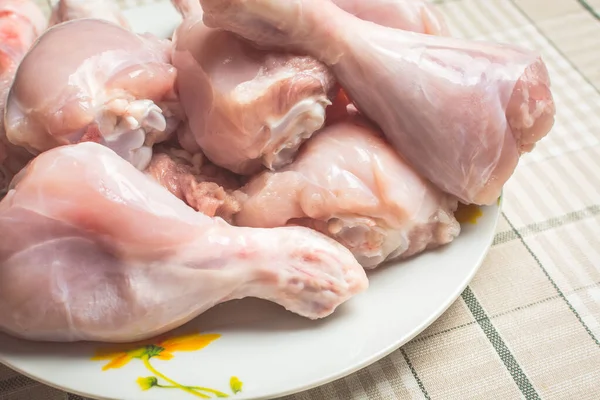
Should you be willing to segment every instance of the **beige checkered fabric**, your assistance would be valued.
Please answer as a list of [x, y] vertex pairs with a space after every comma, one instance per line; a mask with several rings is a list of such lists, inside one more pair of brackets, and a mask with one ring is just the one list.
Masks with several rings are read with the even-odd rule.
[[[483, 399], [600, 399], [600, 0], [446, 0], [437, 2], [449, 21], [455, 36], [517, 43], [541, 51], [550, 70], [558, 113], [555, 129], [532, 154], [525, 157], [505, 190], [505, 205], [493, 247], [480, 271], [465, 292], [445, 314], [417, 338], [386, 358], [352, 375], [322, 387], [289, 397], [284, 400]], [[0, 366], [0, 400], [61, 400], [82, 398], [46, 387]], [[120, 0], [124, 6], [154, 2], [150, 0]]]

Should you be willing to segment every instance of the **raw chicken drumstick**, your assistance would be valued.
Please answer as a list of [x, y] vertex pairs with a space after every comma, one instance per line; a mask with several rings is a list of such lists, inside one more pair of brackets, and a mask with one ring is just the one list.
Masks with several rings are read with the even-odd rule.
[[449, 29], [442, 14], [435, 5], [426, 0], [332, 0], [337, 6], [361, 19], [381, 25], [404, 30], [421, 33], [442, 36], [449, 36]]
[[[332, 0], [337, 6], [363, 20], [373, 22], [379, 25], [420, 33], [442, 36], [450, 36], [450, 31], [442, 14], [435, 5], [426, 0], [372, 0], [368, 1], [360, 0]], [[332, 102], [331, 106], [327, 110], [326, 124], [330, 124], [340, 118], [344, 119], [348, 106], [355, 111], [355, 107], [348, 98], [343, 89], [339, 89], [338, 94]]]
[[200, 0], [205, 12], [204, 21], [208, 26], [230, 30], [262, 46], [273, 46], [307, 52], [331, 66], [336, 78], [360, 111], [379, 125], [396, 149], [420, 174], [465, 203], [491, 204], [497, 200], [504, 184], [514, 172], [521, 154], [532, 150], [536, 142], [546, 135], [553, 125], [555, 111], [547, 70], [538, 53], [512, 46], [419, 34], [385, 27], [356, 18], [329, 1], [317, 0]]
[[263, 173], [253, 178], [242, 190], [242, 210], [234, 217], [237, 225], [257, 227], [275, 227], [293, 223], [311, 227], [337, 240], [348, 248], [365, 268], [374, 268], [386, 260], [409, 257], [426, 249], [449, 243], [460, 233], [460, 226], [453, 215], [458, 203], [454, 197], [444, 193], [416, 174], [413, 169], [402, 160], [376, 129], [356, 116], [334, 124], [324, 129], [304, 145], [296, 160], [282, 171]]
[[4, 113], [7, 96], [18, 66], [24, 56], [35, 40], [46, 28], [46, 20], [42, 12], [34, 2], [29, 0], [0, 0], [0, 199], [4, 195], [7, 188], [14, 175], [19, 171], [31, 160], [32, 156], [29, 152], [20, 146], [16, 146], [9, 142], [6, 136], [4, 128]]
[[54, 6], [49, 25], [53, 25], [72, 20], [86, 18], [93, 18], [105, 20], [119, 25], [127, 29], [131, 28], [123, 15], [117, 3], [113, 0], [59, 0], [57, 4]]
[[25, 147], [33, 153], [39, 153], [57, 146], [87, 141], [93, 141], [106, 145], [140, 169], [144, 169], [150, 162], [153, 144], [167, 139], [176, 129], [180, 121], [177, 98], [174, 90], [176, 71], [171, 64], [171, 42], [148, 35], [136, 35], [130, 31], [108, 22], [94, 19], [80, 19], [56, 25], [44, 33], [25, 57], [20, 66], [8, 98], [5, 124], [7, 136], [12, 143]]
[[333, 312], [337, 306], [367, 288], [368, 282], [364, 271], [347, 249], [325, 236], [304, 227], [261, 229], [232, 227], [219, 218], [211, 218], [194, 211], [108, 148], [95, 143], [83, 143], [57, 148], [41, 154], [16, 178], [14, 187], [0, 203], [0, 300], [0, 330], [22, 338], [46, 341], [78, 341], [131, 342], [155, 336], [182, 325], [218, 303], [250, 296], [273, 301], [293, 312], [309, 318], [322, 318]]
[[178, 70], [177, 84], [182, 106], [188, 118], [188, 129], [180, 131], [180, 143], [188, 150], [192, 152], [200, 148], [213, 163], [239, 174], [250, 175], [265, 167], [275, 169], [291, 162], [299, 146], [324, 124], [326, 108], [329, 104], [335, 83], [333, 76], [325, 65], [313, 58], [280, 52], [258, 50], [232, 33], [207, 28], [202, 21], [202, 10], [196, 0], [173, 0], [174, 5], [184, 14], [184, 22], [176, 31], [174, 37], [175, 49], [172, 61]]

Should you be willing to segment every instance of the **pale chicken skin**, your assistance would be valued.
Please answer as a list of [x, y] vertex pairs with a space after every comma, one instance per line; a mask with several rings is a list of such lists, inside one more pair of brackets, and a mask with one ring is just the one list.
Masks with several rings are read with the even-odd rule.
[[409, 257], [425, 250], [449, 243], [460, 233], [460, 226], [453, 215], [458, 203], [455, 198], [442, 192], [418, 175], [391, 147], [383, 138], [380, 132], [360, 118], [354, 117], [327, 127], [304, 145], [297, 159], [282, 171], [263, 173], [253, 178], [241, 191], [242, 210], [235, 216], [235, 223], [242, 226], [271, 227], [298, 224], [311, 227], [335, 239], [348, 248], [365, 268], [373, 268], [387, 260]]
[[35, 40], [46, 28], [46, 20], [42, 12], [32, 0], [0, 0], [0, 198], [4, 195], [13, 176], [17, 173], [31, 160], [32, 156], [26, 149], [14, 145], [8, 141], [4, 128], [4, 113], [6, 101], [10, 87], [13, 82], [17, 67]]
[[554, 122], [555, 109], [547, 68], [538, 53], [513, 46], [420, 34], [386, 27], [362, 20], [342, 10], [332, 2], [317, 0], [201, 0], [206, 26], [232, 31], [259, 45], [295, 49], [312, 55], [330, 66], [339, 82], [359, 111], [378, 125], [395, 148], [421, 175], [467, 204], [492, 205], [501, 194], [502, 187], [514, 172], [521, 154], [532, 150], [537, 142], [549, 132]]
[[370, 21], [380, 25], [421, 33], [442, 36], [449, 36], [450, 32], [447, 24], [442, 14], [435, 5], [426, 0], [332, 0], [336, 5], [342, 9], [366, 21]]
[[45, 32], [26, 55], [18, 70], [8, 98], [5, 125], [8, 139], [14, 144], [22, 146], [36, 154], [58, 146], [92, 140], [107, 146], [140, 169], [146, 168], [152, 157], [152, 144], [168, 139], [180, 123], [181, 115], [174, 88], [176, 71], [171, 62], [171, 42], [148, 35], [138, 35], [106, 21], [91, 19], [80, 19], [56, 25]]
[[186, 18], [174, 35], [175, 48], [172, 62], [178, 70], [177, 83], [182, 106], [188, 118], [188, 129], [180, 131], [180, 142], [189, 152], [201, 147], [203, 152], [213, 163], [239, 174], [250, 175], [264, 168], [277, 169], [291, 162], [300, 145], [323, 126], [326, 108], [329, 104], [335, 83], [333, 76], [325, 65], [311, 57], [257, 49], [231, 33], [207, 28], [202, 21], [202, 11], [197, 1], [173, 1]]
[[128, 22], [122, 13], [117, 3], [113, 0], [59, 0], [57, 4], [54, 6], [50, 20], [50, 25], [53, 25], [72, 20], [86, 18], [93, 18], [100, 19], [114, 23], [123, 27], [129, 30], [130, 27]]
[[218, 303], [250, 296], [271, 300], [298, 314], [313, 319], [326, 317], [349, 298], [367, 288], [368, 282], [364, 271], [347, 249], [323, 235], [303, 227], [291, 227], [265, 230], [230, 226], [222, 220], [196, 212], [109, 149], [96, 143], [82, 143], [52, 149], [38, 156], [15, 180], [13, 187], [0, 204], [0, 298], [0, 330], [21, 338], [43, 341], [78, 341], [131, 342], [155, 336], [180, 326]]

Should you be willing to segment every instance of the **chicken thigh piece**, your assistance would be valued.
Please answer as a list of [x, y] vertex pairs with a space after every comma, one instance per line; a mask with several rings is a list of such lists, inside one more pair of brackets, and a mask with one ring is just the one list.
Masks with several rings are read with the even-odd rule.
[[328, 126], [303, 146], [296, 160], [282, 171], [274, 172], [267, 171], [253, 178], [241, 191], [242, 209], [234, 218], [237, 225], [257, 227], [275, 227], [293, 223], [311, 227], [335, 239], [348, 248], [365, 268], [374, 268], [386, 260], [409, 257], [425, 250], [451, 242], [460, 233], [460, 226], [453, 215], [458, 203], [454, 197], [442, 192], [415, 172], [383, 138], [379, 131], [357, 116]]
[[117, 3], [113, 0], [59, 0], [57, 4], [54, 6], [50, 20], [50, 25], [55, 25], [60, 23], [77, 19], [88, 18], [94, 18], [112, 22], [125, 28], [130, 29], [129, 23], [121, 12]]
[[293, 48], [310, 54], [330, 65], [337, 79], [361, 113], [378, 124], [394, 147], [420, 174], [465, 203], [492, 204], [497, 200], [504, 184], [514, 172], [521, 154], [532, 150], [536, 142], [546, 135], [553, 126], [555, 111], [547, 69], [538, 53], [514, 46], [419, 34], [385, 27], [361, 20], [342, 10], [330, 1], [316, 0], [200, 0], [205, 12], [204, 21], [208, 26], [230, 30], [260, 45]]
[[179, 106], [174, 90], [176, 71], [171, 62], [171, 42], [148, 35], [138, 35], [106, 21], [91, 19], [80, 19], [54, 26], [44, 33], [24, 58], [18, 70], [8, 98], [5, 125], [8, 139], [14, 144], [22, 146], [36, 154], [57, 146], [93, 140], [109, 147], [140, 169], [146, 168], [152, 156], [152, 145], [168, 138], [180, 122]]
[[250, 175], [264, 167], [276, 169], [291, 162], [300, 144], [322, 127], [335, 83], [333, 76], [325, 65], [311, 57], [279, 52], [258, 50], [232, 33], [207, 28], [202, 21], [202, 10], [196, 0], [175, 0], [175, 4], [185, 17], [183, 24], [177, 29], [174, 38], [175, 47], [173, 61], [178, 70], [177, 84], [182, 106], [188, 118], [189, 129], [181, 132], [180, 141], [188, 150], [192, 150], [187, 143], [197, 144], [212, 162], [239, 174]]
[[312, 319], [325, 317], [352, 296], [366, 289], [368, 282], [364, 271], [347, 249], [318, 232], [302, 227], [270, 229], [237, 228], [193, 210], [109, 149], [95, 142], [57, 147], [40, 155], [15, 179], [14, 186], [0, 204], [0, 298], [0, 330], [21, 338], [44, 341], [76, 341], [131, 342], [155, 336], [180, 326], [218, 303], [250, 296], [273, 301], [293, 312]]
[[435, 5], [426, 0], [332, 0], [337, 6], [361, 19], [381, 25], [404, 30], [421, 33], [442, 36], [449, 36], [450, 34], [448, 26], [443, 16]]
[[46, 28], [46, 21], [42, 12], [32, 0], [0, 0], [0, 199], [4, 195], [8, 186], [14, 175], [24, 167], [32, 159], [32, 154], [22, 147], [14, 145], [8, 141], [4, 128], [4, 113], [7, 96], [14, 79], [17, 67], [35, 40]]

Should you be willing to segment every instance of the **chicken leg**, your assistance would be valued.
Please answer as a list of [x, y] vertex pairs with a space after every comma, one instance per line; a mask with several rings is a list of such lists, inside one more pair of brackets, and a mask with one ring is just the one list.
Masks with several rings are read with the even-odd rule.
[[174, 90], [176, 71], [171, 64], [171, 42], [148, 35], [139, 35], [106, 21], [91, 19], [80, 19], [56, 25], [44, 33], [23, 60], [18, 70], [8, 98], [5, 124], [7, 137], [13, 144], [22, 146], [36, 154], [57, 146], [85, 141], [93, 141], [106, 145], [140, 169], [146, 168], [152, 156], [152, 144], [166, 140], [180, 123], [179, 104]]
[[460, 233], [460, 226], [452, 214], [457, 209], [457, 201], [453, 196], [447, 195], [419, 176], [404, 162], [384, 139], [379, 131], [359, 117], [353, 117], [327, 127], [304, 145], [297, 159], [282, 171], [263, 173], [253, 178], [241, 191], [242, 206], [234, 221], [239, 225], [257, 227], [276, 227], [291, 223], [312, 227], [337, 240], [348, 248], [365, 268], [373, 268], [387, 260], [412, 256], [426, 249], [449, 243]]
[[200, 0], [205, 12], [204, 21], [208, 26], [227, 29], [253, 41], [258, 45], [291, 48], [309, 53], [329, 65], [340, 83], [358, 109], [381, 127], [386, 136], [396, 149], [420, 174], [465, 203], [493, 204], [516, 167], [521, 153], [531, 151], [537, 142], [548, 133], [554, 122], [555, 109], [547, 70], [538, 53], [513, 46], [419, 34], [385, 27], [362, 20], [345, 12], [330, 1], [316, 0]]
[[56, 148], [39, 155], [13, 180], [13, 187], [0, 204], [0, 296], [0, 330], [22, 338], [45, 341], [79, 341], [130, 342], [152, 337], [182, 325], [214, 305], [229, 300], [252, 296], [276, 302], [289, 310], [309, 318], [322, 318], [332, 313], [336, 307], [367, 287], [368, 283], [363, 269], [346, 249], [327, 237], [304, 227], [272, 229], [237, 228], [193, 210], [108, 148], [95, 143], [81, 143]]
[[232, 33], [207, 28], [202, 21], [202, 10], [196, 0], [173, 0], [174, 5], [184, 14], [184, 22], [176, 31], [174, 38], [175, 47], [173, 61], [178, 70], [177, 83], [182, 105], [188, 118], [188, 129], [180, 131], [180, 142], [188, 151], [194, 151], [194, 145], [199, 146], [203, 152], [213, 163], [239, 174], [250, 175], [265, 167], [275, 170], [291, 162], [301, 144], [324, 124], [326, 108], [329, 104], [335, 83], [333, 76], [325, 65], [311, 57], [273, 51], [258, 50]]
[[[337, 6], [363, 20], [373, 22], [379, 25], [420, 33], [442, 36], [450, 36], [450, 32], [444, 17], [435, 5], [426, 0], [373, 0], [369, 1], [357, 0], [333, 0]], [[349, 107], [356, 112], [355, 107], [348, 98], [343, 89], [340, 89], [332, 104], [327, 110], [326, 124], [329, 124], [339, 118], [344, 118]]]

